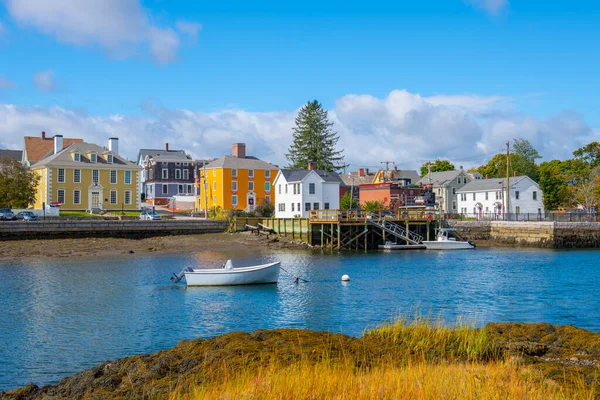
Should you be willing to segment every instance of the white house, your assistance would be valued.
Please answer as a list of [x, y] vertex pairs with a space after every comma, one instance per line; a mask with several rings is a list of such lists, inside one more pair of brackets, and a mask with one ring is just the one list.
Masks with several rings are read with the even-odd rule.
[[[479, 218], [494, 217], [502, 217], [504, 206], [504, 202], [506, 178], [495, 178], [493, 179], [481, 179], [472, 181], [457, 191], [459, 212], [464, 214], [475, 215]], [[517, 214], [525, 216], [532, 214], [539, 215], [544, 215], [543, 196], [542, 190], [537, 183], [527, 176], [516, 176], [509, 179], [510, 190], [509, 207], [509, 214]]]
[[275, 191], [275, 218], [292, 218], [299, 216], [302, 218], [307, 218], [310, 210], [331, 209], [340, 209], [340, 187], [343, 183], [338, 173], [314, 169], [314, 165], [309, 165], [309, 170], [297, 170], [285, 169], [279, 170], [274, 181], [273, 187]]
[[457, 170], [427, 173], [418, 183], [426, 187], [431, 187], [436, 196], [436, 201], [444, 213], [455, 213], [459, 211], [458, 202], [458, 196], [457, 194], [460, 189], [473, 179], [462, 167]]

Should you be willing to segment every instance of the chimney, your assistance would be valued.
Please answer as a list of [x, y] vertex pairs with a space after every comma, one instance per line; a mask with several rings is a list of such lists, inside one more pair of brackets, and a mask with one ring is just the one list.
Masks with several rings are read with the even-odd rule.
[[245, 158], [246, 156], [246, 144], [244, 143], [234, 143], [232, 146], [232, 155], [238, 158]]
[[489, 179], [489, 174], [486, 174], [485, 177], [486, 180]]
[[518, 172], [516, 171], [513, 172], [513, 177], [517, 177], [518, 176]]
[[308, 163], [308, 168], [306, 169], [311, 170], [315, 170], [317, 169], [317, 165], [316, 162], [311, 161], [309, 162]]
[[365, 173], [364, 168], [359, 168], [358, 171], [358, 176], [360, 177], [365, 176]]
[[395, 164], [394, 169], [394, 171], [398, 171], [398, 168]]
[[46, 138], [46, 134], [45, 131], [42, 131], [41, 135], [42, 139], [43, 140], [47, 139]]
[[459, 168], [459, 170], [463, 170], [463, 166], [461, 165]]
[[165, 143], [165, 148], [167, 153], [169, 150], [169, 144], [167, 143]]
[[63, 136], [61, 135], [55, 135], [53, 139], [54, 139], [54, 154], [56, 154], [62, 150], [63, 148]]
[[108, 150], [112, 152], [117, 155], [119, 154], [118, 142], [118, 138], [114, 137], [110, 137], [108, 141]]

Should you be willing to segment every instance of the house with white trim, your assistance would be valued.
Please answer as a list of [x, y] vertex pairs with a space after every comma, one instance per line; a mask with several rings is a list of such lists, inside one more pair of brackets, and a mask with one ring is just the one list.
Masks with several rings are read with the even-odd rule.
[[340, 208], [340, 186], [344, 185], [343, 181], [337, 173], [323, 170], [317, 170], [315, 163], [309, 163], [308, 169], [304, 170], [282, 169], [278, 171], [273, 185], [275, 192], [275, 218], [292, 218], [296, 217], [307, 218], [310, 210], [315, 210], [330, 209], [335, 210]]
[[460, 209], [458, 205], [458, 197], [457, 192], [474, 179], [461, 167], [457, 170], [438, 172], [432, 172], [425, 175], [418, 183], [419, 184], [425, 187], [430, 187], [436, 196], [436, 200], [443, 213], [456, 213]]
[[[502, 218], [504, 208], [505, 208], [504, 198], [506, 194], [506, 178], [475, 179], [458, 190], [458, 212], [469, 216], [474, 215], [478, 218]], [[509, 179], [510, 194], [509, 203], [509, 213], [523, 215], [544, 215], [543, 193], [538, 183], [537, 183], [527, 176], [514, 176]]]

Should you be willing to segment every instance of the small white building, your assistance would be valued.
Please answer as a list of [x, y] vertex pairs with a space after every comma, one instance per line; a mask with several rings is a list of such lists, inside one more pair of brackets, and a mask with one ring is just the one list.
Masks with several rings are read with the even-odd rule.
[[[457, 191], [459, 212], [463, 214], [480, 218], [502, 218], [504, 206], [504, 202], [506, 178], [494, 178], [492, 179], [481, 179], [472, 181]], [[544, 215], [543, 196], [542, 190], [537, 183], [527, 176], [516, 176], [509, 179], [510, 190], [509, 207], [509, 214], [516, 214], [522, 216], [515, 219], [519, 219], [534, 215]]]
[[307, 218], [310, 210], [315, 210], [330, 209], [334, 210], [340, 208], [340, 186], [344, 184], [337, 173], [321, 170], [314, 169], [314, 165], [309, 165], [309, 169], [305, 170], [301, 170], [283, 169], [278, 171], [273, 185], [275, 192], [275, 218], [292, 218], [296, 217]]

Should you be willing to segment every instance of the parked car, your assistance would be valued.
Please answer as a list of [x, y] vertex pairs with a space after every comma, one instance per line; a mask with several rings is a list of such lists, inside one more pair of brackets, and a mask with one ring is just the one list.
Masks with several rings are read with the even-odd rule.
[[150, 210], [148, 211], [144, 211], [140, 214], [139, 219], [142, 220], [160, 220], [163, 218], [157, 212]]
[[10, 208], [0, 208], [0, 220], [16, 220], [16, 217]]
[[19, 212], [16, 216], [16, 219], [20, 220], [29, 221], [38, 221], [39, 219], [38, 215], [31, 211], [21, 211], [23, 212]]

